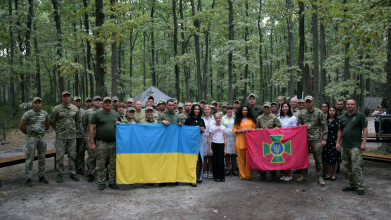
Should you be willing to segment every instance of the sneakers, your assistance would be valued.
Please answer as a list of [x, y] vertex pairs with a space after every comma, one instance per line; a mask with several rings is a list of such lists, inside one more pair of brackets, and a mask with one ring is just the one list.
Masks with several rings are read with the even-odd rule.
[[207, 175], [209, 176], [208, 177], [209, 179], [213, 179], [213, 174], [211, 173]]
[[360, 195], [364, 195], [365, 193], [365, 191], [363, 190], [357, 190], [357, 194]]
[[113, 184], [109, 184], [109, 188], [114, 189], [118, 189], [118, 185], [117, 187], [116, 183], [111, 183]]
[[105, 184], [99, 184], [99, 190], [104, 190], [105, 188]]
[[322, 186], [326, 185], [325, 184], [324, 179], [323, 181], [323, 177], [319, 177], [318, 179], [318, 183]]
[[93, 174], [89, 174], [88, 177], [88, 182], [93, 182], [95, 178]]
[[300, 178], [295, 181], [300, 182], [304, 182], [302, 181], [306, 180], [306, 176], [302, 175], [301, 176]]
[[43, 176], [39, 177], [39, 181], [43, 183], [48, 184], [49, 182], [44, 178], [46, 177]]
[[31, 179], [27, 179], [26, 182], [26, 186], [28, 187], [32, 187], [32, 184]]
[[287, 181], [291, 181], [293, 179], [292, 176], [290, 177], [286, 177], [282, 180], [289, 182]]
[[70, 174], [70, 179], [74, 180], [75, 181], [79, 181], [79, 179], [76, 174]]
[[82, 169], [79, 169], [75, 172], [80, 175], [85, 175], [84, 171]]
[[282, 180], [283, 180], [287, 177], [285, 176], [283, 176], [279, 179]]
[[58, 174], [56, 180], [57, 183], [62, 183], [62, 175], [60, 174]]
[[351, 191], [355, 191], [357, 189], [349, 187], [346, 187], [341, 190], [345, 192]]

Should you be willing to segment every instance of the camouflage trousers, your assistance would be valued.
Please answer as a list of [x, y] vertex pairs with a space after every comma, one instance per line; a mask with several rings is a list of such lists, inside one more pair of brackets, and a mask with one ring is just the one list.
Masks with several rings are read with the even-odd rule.
[[[323, 149], [321, 145], [321, 141], [319, 140], [308, 140], [308, 145], [309, 149], [311, 147], [313, 152], [313, 156], [315, 161], [317, 177], [323, 177], [323, 170], [322, 157], [322, 153]], [[305, 176], [307, 176], [308, 172], [308, 168], [306, 168], [301, 170], [301, 174]]]
[[26, 139], [26, 145], [25, 152], [26, 156], [25, 171], [25, 177], [26, 179], [30, 179], [32, 175], [32, 168], [35, 155], [35, 151], [37, 151], [38, 157], [38, 173], [39, 177], [43, 176], [45, 171], [45, 159], [47, 148], [47, 143], [45, 135], [42, 135], [38, 136], [27, 136]]
[[75, 166], [76, 154], [76, 138], [73, 139], [56, 139], [55, 145], [56, 151], [56, 173], [57, 175], [61, 174], [62, 176], [63, 172], [63, 159], [66, 151], [68, 154], [68, 162], [70, 174], [76, 174]]
[[106, 179], [106, 163], [108, 160], [109, 164], [109, 182], [110, 184], [115, 183], [116, 179], [116, 142], [110, 142], [96, 141], [96, 155], [97, 167], [98, 181], [100, 184], [104, 184]]
[[92, 151], [89, 147], [90, 145], [90, 141], [89, 137], [86, 138], [87, 148], [87, 152], [88, 156], [87, 161], [87, 166], [88, 170], [87, 175], [91, 174], [94, 175], [95, 175], [96, 169], [96, 151]]
[[347, 183], [350, 188], [355, 188], [358, 190], [364, 190], [365, 188], [364, 184], [363, 183], [363, 164], [362, 153], [360, 149], [361, 148], [352, 148], [342, 147], [341, 152], [342, 150], [341, 155], [342, 163], [344, 168], [345, 178]]
[[76, 170], [80, 169], [84, 170], [85, 149], [85, 145], [84, 138], [76, 138], [76, 161], [75, 166]]

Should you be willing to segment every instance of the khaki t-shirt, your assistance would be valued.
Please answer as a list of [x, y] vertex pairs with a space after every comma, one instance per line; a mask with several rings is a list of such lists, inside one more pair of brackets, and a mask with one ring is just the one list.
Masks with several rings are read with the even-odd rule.
[[134, 114], [134, 118], [136, 122], [136, 123], [140, 123], [141, 120], [145, 118], [145, 112], [143, 111], [139, 112], [141, 113], [136, 113]]

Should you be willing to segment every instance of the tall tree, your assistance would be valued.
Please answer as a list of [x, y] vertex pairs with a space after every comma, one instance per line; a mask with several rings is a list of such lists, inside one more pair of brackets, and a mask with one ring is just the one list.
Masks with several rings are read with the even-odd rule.
[[[111, 45], [111, 95], [113, 96], [117, 96], [117, 55], [118, 57], [117, 44], [116, 35], [114, 32], [112, 36], [115, 39]], [[112, 13], [113, 14], [109, 17], [114, 21], [116, 18], [115, 14], [114, 16], [115, 11], [115, 7], [116, 1], [114, 0], [110, 0], [110, 5]]]
[[[29, 6], [28, 4], [29, 10], [27, 21], [26, 38], [25, 42], [26, 52], [26, 59], [28, 63], [29, 66], [31, 62], [31, 41], [30, 43], [32, 28], [32, 20], [34, 16], [34, 1], [32, 0], [28, 0]], [[30, 72], [27, 72], [26, 77], [26, 102], [29, 102], [30, 100], [31, 83], [30, 82], [31, 76]]]
[[[391, 28], [389, 25], [388, 28], [388, 36], [387, 43], [388, 41], [387, 52], [387, 66], [386, 64], [387, 72], [387, 94], [387, 112], [391, 112]], [[388, 3], [389, 3], [389, 7], [391, 7], [391, 0], [389, 0]], [[391, 22], [391, 17], [389, 17], [389, 22]]]
[[258, 54], [259, 58], [260, 72], [260, 102], [262, 105], [265, 99], [265, 94], [263, 86], [263, 65], [262, 54], [262, 50], [263, 36], [261, 28], [262, 8], [262, 0], [259, 0], [259, 8], [257, 25], [259, 38]]
[[[87, 51], [87, 60], [88, 74], [90, 82], [90, 97], [93, 97], [94, 95], [94, 86], [91, 61], [91, 45], [89, 37], [86, 41]], [[85, 30], [88, 37], [89, 35], [90, 31], [89, 24], [89, 17], [87, 9], [88, 5], [87, 0], [83, 0], [84, 10], [85, 10], [84, 17], [84, 22]]]
[[289, 61], [288, 60], [290, 71], [289, 69], [290, 77], [288, 88], [288, 95], [293, 98], [294, 92], [295, 81], [294, 76], [294, 68], [293, 70], [294, 62], [293, 42], [293, 29], [292, 14], [292, 10], [293, 6], [291, 0], [287, 0], [288, 15], [287, 18], [288, 35]]
[[56, 38], [57, 40], [56, 44], [57, 58], [56, 56], [57, 64], [57, 70], [59, 78], [60, 94], [64, 91], [65, 91], [65, 79], [60, 70], [61, 64], [60, 66], [60, 61], [62, 58], [62, 40], [61, 21], [60, 16], [58, 8], [58, 0], [52, 0], [54, 17], [56, 26], [57, 34]]
[[232, 0], [228, 0], [229, 8], [229, 44], [230, 48], [229, 48], [228, 67], [228, 101], [229, 103], [233, 103], [233, 96], [232, 92], [233, 80], [233, 49], [231, 48], [233, 44], [234, 38], [234, 27], [233, 8], [233, 2]]
[[12, 0], [10, 0], [8, 1], [9, 5], [9, 23], [10, 43], [10, 86], [10, 90], [9, 94], [11, 97], [11, 104], [12, 114], [12, 118], [15, 119], [16, 115], [16, 99], [15, 95], [13, 78], [14, 74], [13, 66], [14, 54], [14, 46], [13, 27], [13, 20], [12, 16], [13, 16], [12, 4]]
[[[172, 9], [173, 13], [174, 31], [173, 39], [174, 47], [174, 57], [176, 58], [178, 54], [178, 48], [177, 50], [178, 44], [178, 24], [176, 10], [176, 0], [172, 0]], [[179, 78], [179, 66], [177, 62], [175, 62], [175, 81], [176, 97], [180, 97]]]
[[[98, 40], [96, 43], [96, 75], [95, 79], [96, 83], [96, 94], [102, 96], [106, 96], [107, 94], [106, 88], [104, 83], [105, 71], [104, 62], [105, 64], [104, 53], [104, 44], [102, 40]], [[103, 25], [105, 16], [103, 12], [103, 0], [96, 0], [95, 7], [96, 22], [96, 26], [98, 29], [95, 33], [96, 37], [99, 38], [100, 32], [99, 28]]]
[[[313, 60], [313, 82], [314, 80], [313, 87], [313, 97], [315, 101], [316, 106], [319, 101], [319, 61], [318, 38], [318, 15], [316, 14], [318, 13], [314, 12], [312, 16], [312, 27], [313, 47], [313, 52], [312, 56]], [[317, 3], [316, 1], [311, 4], [315, 12], [317, 8]]]
[[190, 0], [192, 9], [193, 21], [193, 23], [196, 29], [196, 33], [194, 35], [194, 42], [195, 48], [196, 58], [197, 84], [197, 91], [198, 95], [197, 98], [199, 101], [202, 99], [202, 94], [203, 89], [202, 88], [201, 69], [200, 47], [199, 37], [200, 31], [200, 25], [199, 18], [196, 17], [195, 7], [194, 0]]
[[323, 19], [321, 19], [320, 26], [320, 69], [321, 67], [320, 76], [320, 103], [322, 103], [326, 101], [325, 93], [324, 92], [326, 84], [326, 70], [324, 66], [326, 53], [326, 39], [325, 28]]
[[[303, 1], [300, 1], [299, 4], [299, 46], [298, 65], [301, 72], [301, 77], [302, 75], [301, 81], [299, 81], [297, 86], [298, 94], [297, 92], [298, 97], [305, 98], [302, 95], [303, 89], [303, 85], [307, 85], [305, 80], [306, 78], [304, 74], [305, 73], [304, 60], [305, 33], [304, 34], [305, 24], [304, 5]], [[309, 87], [305, 86], [304, 89], [304, 95], [305, 95], [309, 94], [309, 90], [308, 92]]]
[[[249, 48], [248, 44], [249, 38], [249, 29], [247, 25], [245, 27], [245, 44], [246, 42], [245, 51], [245, 55], [246, 61], [244, 73], [244, 78], [245, 80], [243, 92], [243, 102], [244, 104], [245, 100], [247, 93], [247, 81], [249, 70]], [[248, 1], [245, 1], [245, 5], [246, 23], [250, 22], [249, 21], [248, 16], [249, 18], [248, 9]]]
[[[183, 5], [183, 0], [180, 0], [179, 10], [180, 14], [180, 17], [182, 21], [181, 24], [181, 55], [184, 56], [186, 52], [186, 45], [185, 36], [184, 32], [185, 30], [183, 22], [184, 22]], [[188, 102], [191, 98], [189, 81], [190, 79], [190, 71], [186, 61], [183, 61], [183, 65], [185, 81], [186, 89], [186, 100], [188, 100]]]
[[151, 20], [152, 24], [151, 31], [151, 59], [152, 63], [151, 68], [152, 86], [156, 86], [156, 79], [155, 62], [155, 46], [154, 29], [154, 18], [155, 4], [155, 0], [152, 0], [151, 15]]

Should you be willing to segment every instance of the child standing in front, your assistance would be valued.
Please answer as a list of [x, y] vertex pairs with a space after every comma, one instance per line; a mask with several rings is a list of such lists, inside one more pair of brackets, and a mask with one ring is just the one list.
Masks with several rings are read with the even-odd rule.
[[222, 125], [221, 124], [222, 117], [221, 113], [216, 113], [214, 117], [215, 117], [215, 124], [210, 127], [209, 130], [209, 146], [210, 154], [212, 157], [212, 166], [213, 176], [216, 182], [225, 182], [224, 167], [224, 156], [226, 155], [227, 147], [226, 127]]

